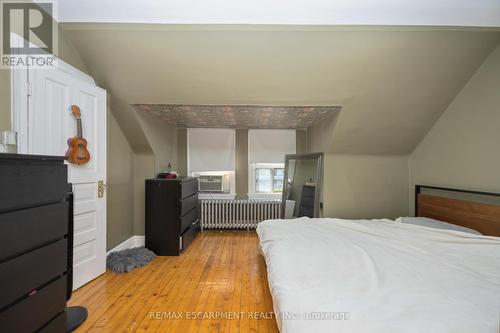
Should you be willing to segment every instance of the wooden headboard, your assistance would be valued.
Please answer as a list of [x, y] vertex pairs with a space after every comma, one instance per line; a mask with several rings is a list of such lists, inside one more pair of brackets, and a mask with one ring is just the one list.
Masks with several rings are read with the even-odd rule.
[[440, 192], [451, 192], [469, 194], [480, 196], [495, 197], [500, 198], [500, 193], [491, 193], [457, 189], [422, 185], [415, 185], [415, 216], [431, 218], [462, 226], [476, 230], [485, 235], [500, 237], [500, 205], [481, 203], [473, 201], [449, 198], [439, 195], [422, 193], [422, 189], [436, 190]]

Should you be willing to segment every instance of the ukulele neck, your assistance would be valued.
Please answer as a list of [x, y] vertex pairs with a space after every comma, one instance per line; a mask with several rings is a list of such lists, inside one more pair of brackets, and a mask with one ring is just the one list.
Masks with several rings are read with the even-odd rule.
[[78, 118], [77, 121], [77, 138], [81, 139], [83, 138], [82, 129], [82, 122], [80, 118]]

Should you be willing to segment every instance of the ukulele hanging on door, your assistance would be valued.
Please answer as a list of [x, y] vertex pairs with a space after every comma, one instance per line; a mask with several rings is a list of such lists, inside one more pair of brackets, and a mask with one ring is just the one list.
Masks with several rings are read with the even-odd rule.
[[72, 105], [71, 110], [77, 122], [77, 136], [73, 138], [68, 139], [67, 143], [69, 147], [66, 153], [66, 156], [69, 162], [80, 165], [84, 164], [90, 161], [90, 154], [87, 148], [87, 139], [83, 138], [81, 117], [80, 108], [76, 105]]

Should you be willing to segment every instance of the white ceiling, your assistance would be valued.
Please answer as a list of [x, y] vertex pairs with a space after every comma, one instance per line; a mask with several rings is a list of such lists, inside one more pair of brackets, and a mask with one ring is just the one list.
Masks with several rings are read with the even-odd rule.
[[334, 133], [334, 143], [330, 148], [336, 152], [354, 154], [405, 154], [412, 151], [483, 61], [500, 42], [500, 32], [468, 28], [378, 28], [370, 30], [365, 27], [227, 26], [174, 25], [87, 23], [63, 23], [61, 32], [73, 43], [93, 78], [111, 95], [111, 108], [119, 121], [122, 114], [136, 114], [130, 104], [233, 105], [301, 106], [341, 105]]
[[288, 24], [311, 25], [408, 25], [500, 27], [500, 0], [332, 0], [211, 0], [140, 0], [60, 0], [60, 22], [96, 22], [194, 24]]

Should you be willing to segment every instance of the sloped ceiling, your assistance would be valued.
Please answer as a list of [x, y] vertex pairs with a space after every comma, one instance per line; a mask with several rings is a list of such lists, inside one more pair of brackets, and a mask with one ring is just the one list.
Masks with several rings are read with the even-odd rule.
[[[264, 105], [289, 106], [340, 105], [342, 109], [337, 118], [330, 151], [358, 154], [405, 154], [411, 151], [432, 126], [446, 107], [500, 40], [499, 31], [450, 28], [359, 27], [338, 27], [198, 25], [181, 25], [65, 23], [61, 26], [79, 51], [96, 81], [110, 92], [120, 105], [142, 104], [235, 105]], [[113, 112], [134, 112], [130, 106]]]

